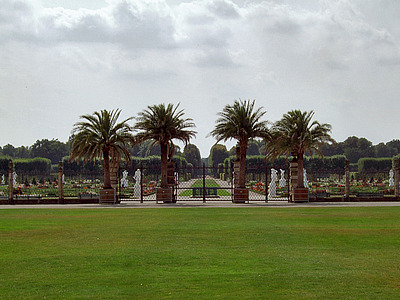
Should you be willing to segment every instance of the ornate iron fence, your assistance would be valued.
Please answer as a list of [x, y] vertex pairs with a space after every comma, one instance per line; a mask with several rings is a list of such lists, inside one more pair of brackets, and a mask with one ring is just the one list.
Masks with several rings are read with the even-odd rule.
[[[228, 169], [217, 167], [208, 167], [204, 166], [196, 166], [176, 168], [172, 169], [173, 177], [170, 186], [173, 190], [175, 201], [200, 201], [204, 202], [215, 201], [232, 201], [234, 193], [233, 167]], [[287, 170], [283, 170], [277, 171], [271, 175], [265, 166], [255, 166], [246, 168], [246, 187], [249, 188], [249, 201], [287, 201], [289, 198], [289, 189], [288, 185], [289, 181]], [[119, 189], [118, 196], [121, 201], [138, 201], [142, 202], [151, 201], [156, 201], [156, 188], [159, 187], [160, 168], [148, 168], [141, 166], [137, 166], [119, 170]]]

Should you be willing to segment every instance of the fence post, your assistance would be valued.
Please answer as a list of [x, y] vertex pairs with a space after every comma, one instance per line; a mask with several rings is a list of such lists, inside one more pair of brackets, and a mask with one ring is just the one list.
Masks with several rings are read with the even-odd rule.
[[291, 186], [291, 178], [290, 167], [290, 163], [289, 166], [287, 168], [287, 187], [288, 199], [288, 203], [291, 202], [291, 192], [290, 188]]
[[345, 199], [349, 200], [350, 194], [350, 177], [349, 164], [349, 160], [346, 160], [345, 165]]
[[397, 200], [399, 197], [399, 159], [395, 159], [394, 162], [394, 169], [395, 177], [394, 175], [395, 183], [395, 196]]
[[268, 188], [268, 168], [267, 164], [268, 166], [268, 161], [266, 162], [265, 173], [265, 202], [268, 203], [268, 191], [269, 193]]
[[140, 203], [143, 203], [143, 164], [141, 161], [140, 168], [140, 192], [141, 190], [140, 195]]
[[234, 186], [235, 188], [234, 178], [235, 174], [234, 173], [234, 165], [232, 161], [231, 163], [231, 170], [230, 168], [231, 172], [231, 200], [233, 203], [234, 197]]
[[203, 203], [206, 203], [206, 191], [205, 176], [205, 163], [203, 163]]
[[61, 160], [58, 165], [58, 199], [59, 197], [58, 202], [59, 204], [64, 202], [63, 199], [63, 164]]
[[13, 164], [12, 160], [9, 160], [8, 169], [8, 194], [9, 204], [14, 204], [13, 199], [14, 188], [13, 183]]

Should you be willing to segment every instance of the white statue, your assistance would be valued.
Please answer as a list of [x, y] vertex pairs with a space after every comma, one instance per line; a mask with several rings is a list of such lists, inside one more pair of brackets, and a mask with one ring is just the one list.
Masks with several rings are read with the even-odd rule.
[[269, 193], [268, 192], [268, 197], [276, 197], [276, 182], [278, 181], [277, 170], [276, 170], [272, 168], [271, 171], [271, 181], [268, 187]]
[[304, 186], [305, 188], [309, 188], [309, 184], [307, 178], [307, 173], [305, 167], [303, 170], [303, 180]]
[[178, 172], [174, 172], [175, 184], [178, 184], [179, 182], [179, 176]]
[[4, 173], [2, 176], [1, 185], [5, 185], [5, 178]]
[[123, 178], [119, 181], [121, 181], [121, 187], [125, 188], [128, 187], [129, 181], [127, 177], [128, 177], [128, 171], [126, 170], [121, 174], [123, 174]]
[[65, 184], [65, 177], [63, 173], [62, 178], [62, 183]]
[[141, 186], [140, 188], [141, 180], [141, 173], [140, 169], [137, 169], [134, 175], [135, 184], [134, 187], [134, 197], [140, 198], [141, 196]]
[[389, 186], [391, 186], [391, 187], [395, 185], [394, 178], [394, 171], [392, 168], [389, 173], [390, 177], [389, 182]]
[[286, 186], [286, 181], [285, 176], [284, 172], [285, 174], [285, 170], [280, 169], [280, 171], [281, 175], [280, 173], [279, 187], [282, 188]]
[[13, 175], [13, 187], [16, 187], [17, 185], [17, 176], [18, 176], [16, 172], [14, 170]]

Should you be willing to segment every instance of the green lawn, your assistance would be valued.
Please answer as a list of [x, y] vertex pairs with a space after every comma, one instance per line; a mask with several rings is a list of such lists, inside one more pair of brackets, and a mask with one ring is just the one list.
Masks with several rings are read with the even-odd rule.
[[83, 209], [22, 209], [0, 210], [0, 283], [2, 299], [30, 298], [77, 298], [192, 299], [360, 299], [397, 299], [400, 294], [400, 207], [347, 208], [231, 208]]
[[[208, 187], [220, 187], [220, 186], [215, 180], [211, 179], [205, 179], [205, 186]], [[232, 194], [227, 191], [223, 189], [218, 189], [217, 191], [217, 195], [220, 196], [231, 196]], [[200, 180], [196, 180], [190, 187], [190, 188], [197, 187], [203, 187], [203, 179], [198, 179]], [[193, 194], [191, 188], [180, 193], [179, 196], [192, 196]]]

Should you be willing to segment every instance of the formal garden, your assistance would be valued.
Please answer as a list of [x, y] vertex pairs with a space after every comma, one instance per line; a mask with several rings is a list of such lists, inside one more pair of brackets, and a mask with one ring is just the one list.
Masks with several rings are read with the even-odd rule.
[[[314, 111], [293, 110], [283, 115], [282, 119], [272, 124], [263, 119], [265, 112], [262, 107], [256, 108], [254, 100], [235, 100], [232, 105], [226, 105], [218, 115], [215, 127], [208, 135], [216, 139], [215, 149], [224, 150], [219, 143], [234, 139], [238, 142], [228, 158], [215, 164], [217, 155], [210, 154], [208, 166], [199, 156], [189, 162], [181, 155], [176, 155], [177, 149], [174, 140], [183, 142], [187, 146], [197, 133], [192, 119], [184, 117], [184, 112], [178, 105], [168, 104], [152, 105], [138, 114], [122, 121], [118, 120], [121, 110], [104, 110], [80, 117], [80, 121], [73, 125], [69, 155], [56, 165], [48, 158], [18, 159], [0, 158], [0, 199], [2, 204], [22, 204], [24, 199], [36, 200], [40, 203], [51, 203], [40, 199], [52, 199], [53, 203], [66, 203], [87, 200], [115, 204], [124, 201], [154, 201], [164, 203], [174, 203], [178, 201], [231, 201], [235, 203], [243, 203], [251, 201], [286, 201], [295, 202], [324, 201], [399, 200], [399, 172], [398, 157], [375, 158], [371, 157], [360, 158], [356, 167], [352, 153], [348, 153], [352, 164], [345, 155], [323, 156], [322, 148], [336, 143], [330, 135], [331, 125], [313, 120]], [[147, 145], [147, 153], [156, 145], [159, 149], [159, 155], [142, 158], [132, 156], [133, 148], [143, 144]], [[265, 155], [248, 156], [248, 151], [255, 142]], [[351, 140], [365, 146], [364, 140]]]

